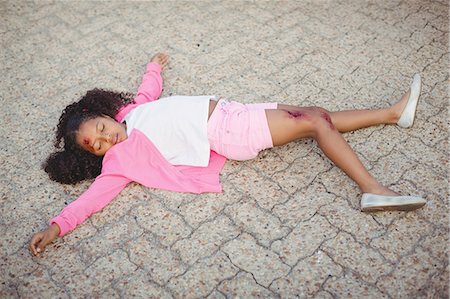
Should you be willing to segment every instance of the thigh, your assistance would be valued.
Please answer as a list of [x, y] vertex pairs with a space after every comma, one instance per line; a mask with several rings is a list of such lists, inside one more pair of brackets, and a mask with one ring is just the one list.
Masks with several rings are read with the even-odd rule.
[[274, 147], [285, 144], [300, 138], [312, 137], [313, 131], [313, 125], [312, 121], [314, 112], [310, 108], [306, 108], [284, 105], [279, 105], [278, 109], [266, 110], [266, 115]]

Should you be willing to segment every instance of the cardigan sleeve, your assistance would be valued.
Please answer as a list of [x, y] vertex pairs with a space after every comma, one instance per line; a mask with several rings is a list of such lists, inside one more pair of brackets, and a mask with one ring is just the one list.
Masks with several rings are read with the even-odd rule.
[[162, 69], [159, 64], [151, 62], [147, 64], [145, 73], [143, 76], [141, 84], [138, 89], [137, 95], [134, 101], [137, 104], [141, 104], [152, 101], [157, 100], [160, 96], [162, 92], [163, 80], [161, 74]]
[[157, 100], [160, 96], [162, 92], [163, 88], [163, 80], [161, 74], [162, 69], [160, 65], [156, 63], [151, 62], [146, 65], [146, 71], [143, 76], [142, 81], [138, 89], [137, 94], [132, 103], [125, 106], [120, 109], [115, 117], [118, 122], [122, 121], [126, 114], [132, 110], [139, 105], [149, 102]]
[[64, 208], [61, 213], [50, 221], [50, 225], [56, 223], [60, 228], [60, 237], [64, 235], [86, 220], [92, 214], [101, 210], [117, 196], [125, 187], [130, 181], [129, 179], [120, 175], [108, 174], [100, 174], [95, 180], [89, 188], [77, 199]]

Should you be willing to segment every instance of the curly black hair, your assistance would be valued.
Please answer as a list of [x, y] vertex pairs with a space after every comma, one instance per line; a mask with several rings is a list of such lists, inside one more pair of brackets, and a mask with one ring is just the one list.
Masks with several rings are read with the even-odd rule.
[[85, 150], [76, 143], [76, 133], [83, 122], [99, 116], [108, 116], [114, 119], [120, 108], [132, 102], [133, 95], [126, 93], [121, 93], [97, 88], [87, 92], [80, 100], [67, 106], [63, 111], [60, 117], [56, 130], [56, 139], [54, 144], [56, 151], [49, 156], [43, 164], [43, 168], [52, 180], [65, 184], [75, 184], [84, 180], [94, 178], [100, 174], [102, 165], [103, 158], [95, 155]]

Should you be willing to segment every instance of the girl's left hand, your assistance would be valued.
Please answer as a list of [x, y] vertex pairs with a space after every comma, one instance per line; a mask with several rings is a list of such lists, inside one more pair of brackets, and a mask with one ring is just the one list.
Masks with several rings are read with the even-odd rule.
[[161, 65], [162, 69], [163, 69], [168, 65], [169, 61], [169, 56], [166, 54], [162, 53], [158, 53], [151, 58], [151, 62], [157, 63], [157, 64]]
[[46, 246], [55, 240], [58, 236], [60, 232], [60, 230], [59, 226], [55, 223], [54, 223], [45, 230], [34, 234], [29, 244], [29, 249], [31, 253], [35, 256], [36, 256], [44, 251]]

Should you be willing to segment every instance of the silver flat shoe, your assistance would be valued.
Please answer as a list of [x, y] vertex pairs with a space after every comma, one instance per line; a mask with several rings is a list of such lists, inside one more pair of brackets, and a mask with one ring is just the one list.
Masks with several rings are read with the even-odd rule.
[[427, 204], [424, 198], [413, 196], [390, 196], [380, 195], [368, 193], [363, 193], [361, 201], [361, 210], [365, 212], [388, 211], [394, 210], [403, 211], [409, 211], [417, 209]]
[[421, 90], [421, 78], [419, 74], [414, 74], [413, 81], [410, 88], [410, 95], [407, 103], [397, 123], [397, 125], [403, 128], [408, 128], [412, 126], [414, 121], [417, 105]]

